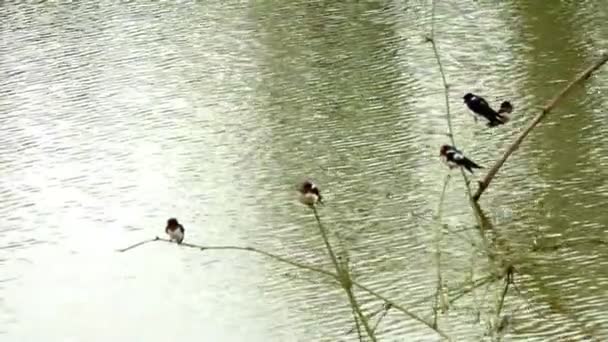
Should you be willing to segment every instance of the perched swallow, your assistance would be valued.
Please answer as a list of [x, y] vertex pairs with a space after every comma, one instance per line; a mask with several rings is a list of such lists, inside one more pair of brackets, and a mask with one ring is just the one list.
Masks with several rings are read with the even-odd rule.
[[323, 204], [322, 197], [318, 188], [312, 181], [306, 180], [300, 184], [298, 188], [299, 196], [299, 201], [304, 204], [311, 206], [317, 203]]
[[440, 155], [444, 163], [447, 164], [450, 169], [457, 167], [463, 167], [467, 170], [473, 175], [473, 168], [484, 168], [480, 166], [464, 156], [461, 152], [454, 147], [449, 145], [442, 145], [440, 149]]
[[[470, 93], [468, 93], [463, 96], [464, 101], [470, 110], [476, 114], [488, 120], [488, 127], [493, 127], [504, 124], [510, 120], [509, 114], [513, 111], [513, 107], [509, 101], [504, 101], [502, 102], [498, 111], [496, 111], [490, 107], [486, 100], [481, 97]], [[477, 120], [476, 116], [474, 120]]]
[[174, 218], [170, 218], [167, 222], [167, 227], [166, 225], [165, 232], [169, 235], [170, 239], [171, 240], [175, 240], [179, 245], [183, 242], [185, 235], [185, 230], [183, 226]]

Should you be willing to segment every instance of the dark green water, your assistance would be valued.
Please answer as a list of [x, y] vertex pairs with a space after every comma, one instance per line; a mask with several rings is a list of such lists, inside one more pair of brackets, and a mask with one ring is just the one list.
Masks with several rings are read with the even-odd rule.
[[[454, 171], [444, 194], [441, 222], [446, 228], [438, 235], [437, 211], [447, 170], [438, 159], [438, 146], [448, 142], [442, 82], [430, 44], [424, 40], [431, 30], [431, 1], [389, 2], [252, 1], [110, 2], [73, 3], [53, 0], [38, 4], [0, 0], [0, 212], [4, 223], [0, 229], [0, 340], [15, 341], [356, 341], [350, 308], [342, 290], [323, 277], [247, 253], [231, 251], [204, 252], [154, 242], [120, 255], [115, 249], [162, 234], [167, 217], [176, 216], [186, 225], [186, 241], [208, 245], [251, 245], [331, 270], [312, 212], [295, 201], [294, 185], [308, 175], [318, 182], [328, 203], [319, 211], [339, 252], [348, 253], [354, 278], [432, 322], [439, 245], [442, 278], [450, 300], [473, 281], [501, 271], [495, 265], [512, 263], [517, 270], [499, 315], [496, 311], [505, 283], [499, 279], [454, 301], [438, 319], [438, 326], [455, 340], [598, 341], [608, 340], [608, 128], [608, 66], [598, 72], [551, 113], [506, 164], [480, 202], [494, 229], [481, 238], [459, 174]], [[608, 1], [513, 1], [438, 1], [435, 34], [450, 87], [450, 104], [456, 142], [465, 154], [489, 168], [542, 105], [608, 48]], [[492, 130], [474, 121], [460, 98], [469, 91], [481, 94], [494, 104], [508, 98], [516, 107], [511, 124]], [[376, 331], [381, 341], [439, 341], [435, 331], [391, 308]], [[382, 302], [357, 291], [364, 310], [371, 314], [381, 308]], [[509, 324], [497, 335], [495, 325], [508, 320]]]

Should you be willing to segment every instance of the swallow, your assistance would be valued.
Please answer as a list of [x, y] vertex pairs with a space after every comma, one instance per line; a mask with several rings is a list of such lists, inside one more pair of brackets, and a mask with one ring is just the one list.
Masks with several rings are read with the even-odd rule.
[[[496, 111], [490, 107], [486, 100], [481, 97], [470, 93], [468, 93], [463, 96], [464, 101], [469, 109], [476, 114], [488, 120], [488, 127], [493, 127], [507, 123], [510, 119], [509, 115], [513, 110], [512, 104], [508, 101], [503, 101], [500, 106], [500, 108]], [[477, 122], [477, 118], [475, 115], [475, 119]]]
[[299, 201], [304, 204], [311, 206], [318, 203], [323, 204], [321, 195], [318, 187], [310, 180], [303, 181], [298, 187], [299, 197]]
[[466, 157], [458, 150], [454, 147], [449, 145], [442, 145], [440, 149], [440, 155], [444, 163], [451, 169], [458, 167], [463, 167], [473, 175], [473, 169], [478, 168], [476, 169], [484, 168]]
[[184, 227], [180, 224], [176, 218], [170, 218], [167, 222], [167, 227], [166, 225], [165, 231], [169, 236], [171, 241], [176, 241], [179, 245], [183, 242], [185, 235], [185, 231]]

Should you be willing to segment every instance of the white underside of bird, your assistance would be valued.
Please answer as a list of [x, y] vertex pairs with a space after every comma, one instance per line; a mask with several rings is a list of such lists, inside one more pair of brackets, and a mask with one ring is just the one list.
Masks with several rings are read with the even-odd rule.
[[299, 199], [300, 202], [307, 205], [313, 205], [317, 203], [319, 199], [319, 198], [316, 194], [312, 193], [308, 192], [310, 193], [300, 194]]
[[170, 230], [169, 229], [168, 234], [171, 240], [180, 243], [182, 242], [184, 238], [184, 233], [180, 230], [182, 229], [178, 228], [172, 231]]
[[[451, 169], [455, 168], [461, 166], [454, 161], [448, 160], [447, 156], [441, 156], [441, 160]], [[454, 159], [457, 160], [462, 159], [462, 155], [458, 154], [456, 155], [454, 155]]]

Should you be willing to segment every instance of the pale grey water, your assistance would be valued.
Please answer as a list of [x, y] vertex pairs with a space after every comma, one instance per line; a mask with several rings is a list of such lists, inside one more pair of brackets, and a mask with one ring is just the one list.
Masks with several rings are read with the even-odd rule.
[[[251, 245], [331, 269], [311, 213], [294, 201], [294, 183], [310, 175], [321, 185], [328, 204], [319, 211], [341, 249], [348, 249], [355, 278], [430, 320], [435, 285], [435, 215], [446, 171], [437, 159], [437, 148], [447, 140], [442, 86], [430, 45], [423, 39], [430, 30], [430, 2], [341, 3], [323, 2], [119, 2], [26, 4], [0, 1], [0, 161], [0, 211], [4, 224], [0, 229], [0, 339], [4, 341], [353, 341], [351, 311], [342, 291], [320, 276], [239, 251], [197, 251], [157, 242], [120, 254], [115, 249], [162, 234], [165, 218], [175, 215], [186, 225], [188, 242], [209, 245]], [[494, 226], [493, 240], [499, 255], [515, 261], [517, 293], [512, 288], [502, 313], [512, 318], [505, 340], [608, 339], [608, 247], [596, 241], [608, 241], [608, 131], [606, 127], [608, 72], [604, 68], [555, 111], [512, 158], [481, 201]], [[451, 105], [457, 143], [476, 160], [488, 168], [537, 109], [576, 73], [594, 61], [608, 45], [608, 2], [600, 1], [531, 4], [525, 1], [443, 2], [438, 6], [436, 34], [451, 89]], [[466, 283], [467, 277], [482, 278], [492, 272], [459, 178], [455, 172], [447, 189], [442, 220], [448, 227], [441, 244], [443, 277], [449, 289]], [[499, 282], [457, 301], [439, 320], [439, 326], [457, 341], [486, 339], [503, 283]], [[492, 102], [510, 98], [518, 109], [511, 124], [491, 131], [473, 121], [460, 100], [467, 91], [479, 92]], [[439, 340], [435, 332], [391, 309], [378, 329], [381, 341]], [[573, 242], [562, 248], [531, 252], [534, 237], [540, 245]], [[359, 292], [365, 310], [374, 312], [383, 304]]]

